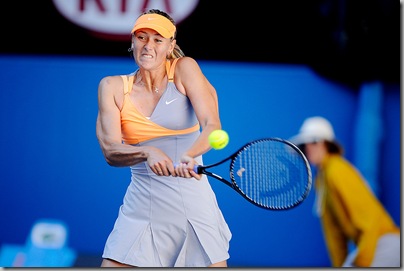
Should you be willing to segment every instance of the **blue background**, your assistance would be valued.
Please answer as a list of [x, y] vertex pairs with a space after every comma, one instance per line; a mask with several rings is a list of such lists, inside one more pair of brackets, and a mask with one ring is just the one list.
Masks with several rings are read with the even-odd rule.
[[[116, 168], [108, 166], [103, 157], [95, 135], [95, 124], [97, 113], [97, 88], [99, 80], [106, 75], [127, 74], [137, 68], [131, 58], [107, 57], [17, 56], [3, 55], [0, 59], [0, 120], [1, 126], [0, 147], [1, 151], [0, 176], [0, 244], [24, 244], [31, 228], [38, 218], [54, 218], [64, 220], [69, 228], [68, 245], [80, 254], [89, 254], [101, 257], [104, 244], [115, 220], [130, 178], [129, 168]], [[202, 70], [217, 90], [219, 96], [220, 112], [223, 128], [230, 134], [230, 144], [222, 151], [211, 150], [204, 158], [206, 165], [228, 156], [248, 141], [264, 137], [275, 137], [288, 138], [296, 134], [305, 118], [315, 115], [325, 116], [333, 123], [337, 138], [344, 145], [347, 159], [352, 160], [354, 156], [365, 157], [354, 153], [356, 118], [358, 111], [360, 89], [355, 89], [323, 78], [304, 65], [272, 64], [255, 64], [236, 62], [199, 61]], [[300, 206], [287, 211], [269, 211], [255, 207], [219, 181], [210, 179], [220, 206], [233, 234], [230, 246], [229, 266], [272, 267], [325, 267], [330, 265], [325, 248], [318, 219], [312, 215], [314, 190]], [[378, 172], [379, 197], [398, 225], [401, 221], [400, 190], [400, 90], [398, 84], [385, 84], [381, 81], [383, 88], [381, 117], [382, 131], [381, 146], [373, 154], [379, 155]], [[225, 175], [228, 168], [223, 168], [217, 173]], [[363, 132], [359, 138], [373, 135]]]

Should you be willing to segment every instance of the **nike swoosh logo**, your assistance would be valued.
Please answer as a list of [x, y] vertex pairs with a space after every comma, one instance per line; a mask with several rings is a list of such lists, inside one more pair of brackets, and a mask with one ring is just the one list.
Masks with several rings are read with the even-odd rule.
[[173, 102], [179, 98], [175, 98], [175, 99], [168, 101], [165, 102], [166, 105], [168, 105], [172, 103]]

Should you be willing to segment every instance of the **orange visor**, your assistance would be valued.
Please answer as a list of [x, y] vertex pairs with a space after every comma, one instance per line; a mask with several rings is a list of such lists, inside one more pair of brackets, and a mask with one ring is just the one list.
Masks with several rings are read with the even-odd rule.
[[175, 25], [168, 19], [165, 17], [161, 15], [157, 14], [144, 14], [137, 19], [133, 28], [131, 32], [132, 33], [139, 29], [146, 28], [152, 29], [156, 31], [162, 36], [165, 38], [169, 38], [174, 37], [174, 36], [176, 29]]

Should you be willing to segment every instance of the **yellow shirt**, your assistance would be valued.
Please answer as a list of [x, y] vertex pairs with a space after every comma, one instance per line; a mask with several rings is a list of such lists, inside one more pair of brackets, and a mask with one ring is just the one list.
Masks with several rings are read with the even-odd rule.
[[356, 168], [340, 155], [330, 155], [323, 162], [317, 174], [315, 185], [317, 197], [320, 199], [319, 213], [321, 220], [325, 238], [333, 267], [341, 267], [348, 253], [348, 241], [352, 241], [356, 244], [358, 251], [354, 264], [360, 267], [367, 267], [371, 264], [375, 251], [378, 239], [382, 235], [388, 233], [398, 233], [401, 231], [379, 201], [368, 187], [366, 182]]

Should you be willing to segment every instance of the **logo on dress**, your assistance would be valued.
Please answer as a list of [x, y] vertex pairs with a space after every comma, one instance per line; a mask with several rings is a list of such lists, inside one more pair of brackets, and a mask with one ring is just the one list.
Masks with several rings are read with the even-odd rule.
[[166, 105], [168, 105], [175, 101], [176, 100], [178, 99], [176, 97], [175, 99], [168, 101], [165, 102]]

